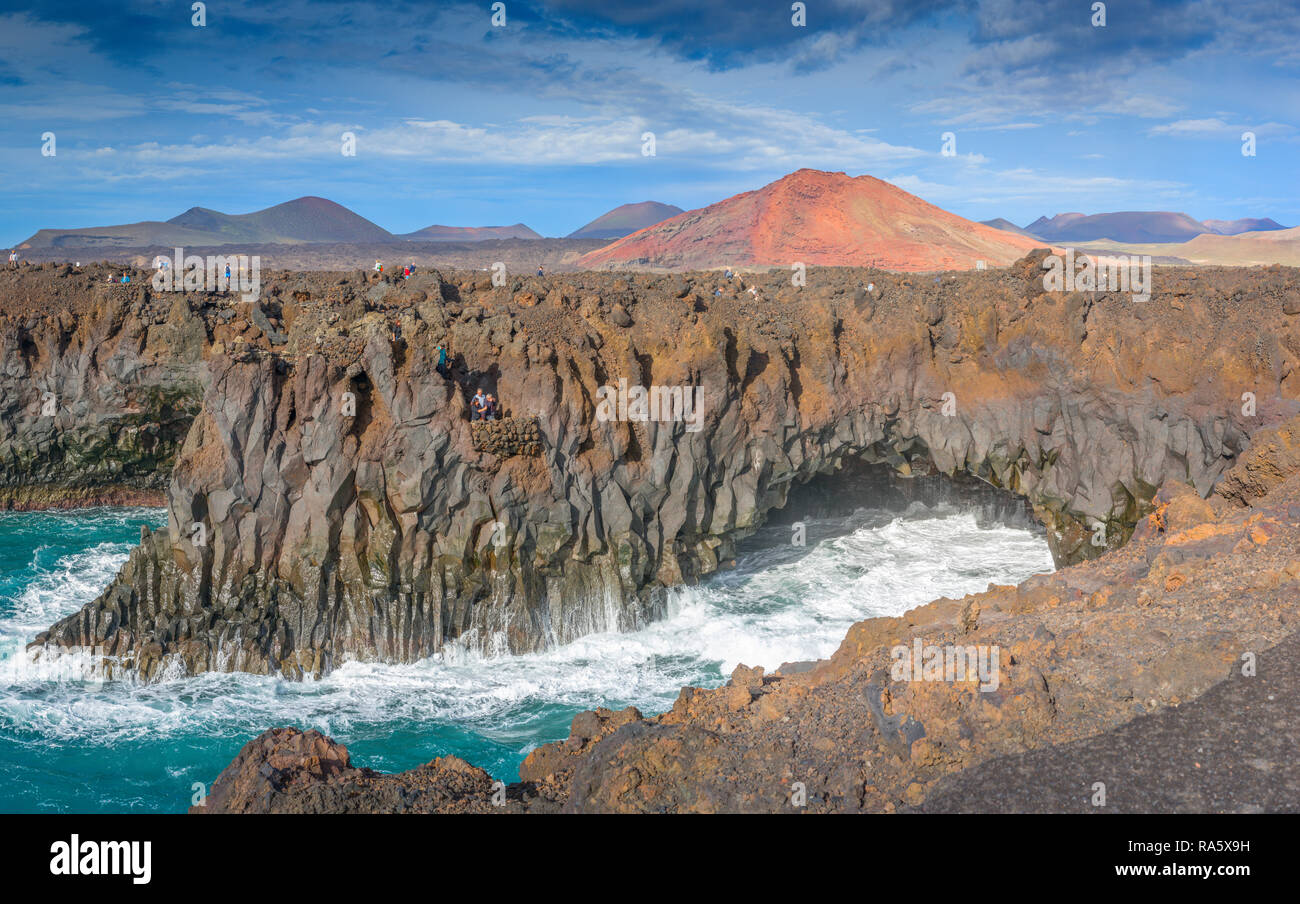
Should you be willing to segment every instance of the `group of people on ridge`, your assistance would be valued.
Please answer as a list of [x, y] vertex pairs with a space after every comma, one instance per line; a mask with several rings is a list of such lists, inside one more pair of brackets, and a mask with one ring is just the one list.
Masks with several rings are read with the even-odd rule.
[[[409, 279], [416, 271], [416, 265], [413, 260], [411, 263], [403, 267], [402, 275], [404, 279]], [[384, 266], [381, 260], [377, 259], [374, 264], [373, 271], [380, 274], [384, 273]]]
[[[744, 290], [756, 300], [761, 299], [761, 291], [755, 286], [751, 285]], [[727, 283], [735, 281], [738, 275], [728, 266], [724, 273], [724, 277]], [[724, 295], [724, 286], [718, 285], [713, 294], [716, 298]], [[744, 282], [740, 280], [739, 285], [744, 289]]]

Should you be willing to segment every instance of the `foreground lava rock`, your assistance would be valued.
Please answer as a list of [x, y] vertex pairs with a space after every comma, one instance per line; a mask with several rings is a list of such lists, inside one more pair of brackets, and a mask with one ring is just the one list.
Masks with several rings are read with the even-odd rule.
[[[407, 773], [382, 776], [350, 768], [342, 773], [316, 764], [346, 761], [346, 750], [316, 734], [281, 728], [253, 740], [215, 782], [207, 812], [390, 812], [403, 810], [505, 812], [892, 812], [905, 809], [1089, 809], [1090, 782], [1126, 774], [1128, 763], [1098, 776], [1069, 768], [1069, 750], [1092, 751], [1093, 760], [1105, 762], [1106, 746], [1071, 744], [1093, 736], [1124, 738], [1135, 732], [1105, 733], [1146, 714], [1163, 713], [1157, 729], [1167, 758], [1226, 774], [1209, 750], [1191, 748], [1207, 729], [1197, 707], [1189, 708], [1184, 731], [1177, 709], [1256, 661], [1271, 669], [1278, 658], [1260, 654], [1284, 641], [1293, 649], [1300, 626], [1300, 470], [1284, 451], [1300, 426], [1299, 417], [1270, 435], [1224, 481], [1230, 492], [1205, 499], [1178, 482], [1163, 487], [1128, 545], [1104, 557], [958, 600], [941, 599], [894, 618], [875, 618], [854, 625], [832, 659], [773, 672], [740, 666], [723, 689], [685, 688], [671, 711], [647, 720], [634, 710], [587, 712], [574, 717], [569, 739], [534, 750], [519, 769], [522, 781], [504, 788], [473, 767], [445, 758]], [[1243, 780], [1198, 796], [1169, 788], [1117, 788], [1117, 802], [1130, 809], [1219, 810], [1297, 809], [1300, 795], [1269, 782]], [[892, 650], [924, 642], [1000, 649], [997, 690], [981, 691], [973, 681], [895, 680]], [[1040, 763], [1055, 763], [1062, 787], [1009, 789], [997, 775], [1044, 777]], [[1299, 705], [1292, 698], [1275, 704], [1276, 731], [1292, 732]], [[1235, 490], [1246, 475], [1264, 471], [1280, 477], [1246, 498]], [[1284, 758], [1288, 752], [1272, 742], [1265, 746]]]
[[[347, 749], [315, 731], [303, 732], [296, 729], [274, 729], [249, 742], [224, 773], [202, 805], [191, 807], [190, 813], [234, 813], [465, 812], [492, 812], [493, 781], [487, 773], [455, 757], [442, 757], [398, 777], [352, 767]], [[507, 800], [504, 791], [498, 799]]]
[[[634, 629], [662, 613], [663, 588], [708, 574], [731, 559], [733, 545], [785, 504], [793, 487], [856, 460], [887, 464], [900, 473], [969, 474], [1028, 499], [1061, 563], [1076, 562], [1120, 546], [1151, 509], [1157, 488], [1172, 481], [1205, 496], [1257, 432], [1297, 412], [1300, 321], [1282, 312], [1300, 284], [1296, 270], [1157, 270], [1149, 303], [1114, 293], [1044, 293], [1040, 261], [1030, 256], [1006, 271], [923, 275], [811, 269], [804, 289], [780, 271], [726, 280], [716, 274], [519, 276], [496, 288], [486, 274], [421, 272], [411, 281], [362, 273], [270, 274], [260, 303], [150, 292], [104, 316], [164, 310], [196, 345], [202, 400], [170, 474], [168, 528], [147, 535], [105, 594], [34, 641], [37, 654], [93, 649], [108, 669], [141, 675], [232, 669], [297, 676], [323, 673], [347, 658], [411, 661], [435, 653], [451, 640], [489, 650], [530, 651], [596, 631]], [[640, 421], [598, 416], [601, 391], [639, 386], [681, 391], [682, 419]], [[479, 386], [498, 396], [508, 416], [536, 425], [493, 452], [471, 430], [468, 399]], [[38, 336], [51, 351], [29, 359], [28, 373], [60, 374], [56, 327], [47, 318], [8, 323], [18, 345]], [[136, 367], [98, 384], [113, 393], [143, 378]], [[436, 371], [438, 345], [452, 350], [451, 380]], [[17, 439], [40, 447], [40, 436], [23, 422]]]

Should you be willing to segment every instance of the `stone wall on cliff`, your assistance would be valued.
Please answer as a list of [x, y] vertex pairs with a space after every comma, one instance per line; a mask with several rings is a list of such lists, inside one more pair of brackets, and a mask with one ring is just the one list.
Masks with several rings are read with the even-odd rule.
[[[489, 651], [526, 652], [596, 631], [633, 629], [662, 614], [664, 587], [706, 576], [730, 559], [734, 543], [784, 505], [791, 487], [855, 459], [887, 463], [900, 472], [966, 473], [1024, 496], [1044, 524], [1058, 562], [1081, 561], [1124, 543], [1165, 481], [1185, 482], [1204, 497], [1256, 431], [1296, 411], [1300, 329], [1281, 309], [1300, 284], [1295, 270], [1157, 270], [1151, 302], [1108, 293], [1045, 293], [1036, 259], [1007, 270], [920, 276], [857, 270], [810, 270], [806, 289], [779, 271], [727, 282], [712, 274], [518, 276], [495, 288], [484, 273], [422, 273], [408, 282], [351, 274], [285, 274], [272, 282], [260, 310], [283, 335], [274, 345], [243, 305], [212, 326], [203, 365], [204, 393], [168, 486], [169, 526], [145, 539], [105, 594], [37, 639], [34, 649], [92, 648], [110, 664], [149, 677], [171, 660], [191, 672], [227, 668], [295, 676], [326, 671], [350, 657], [410, 662], [455, 641]], [[508, 416], [536, 419], [541, 455], [499, 457], [474, 445], [468, 400], [478, 386], [497, 394]], [[602, 386], [690, 389], [700, 420], [625, 420], [597, 417]], [[452, 351], [451, 381], [435, 370], [440, 342]]]

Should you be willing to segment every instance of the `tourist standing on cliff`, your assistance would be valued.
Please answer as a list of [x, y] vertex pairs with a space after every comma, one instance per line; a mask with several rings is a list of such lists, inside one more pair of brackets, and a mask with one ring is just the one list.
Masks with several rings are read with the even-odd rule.
[[545, 276], [543, 267], [540, 264], [537, 270], [537, 277], [541, 277]]
[[438, 355], [437, 371], [445, 380], [450, 378], [448, 370], [448, 351], [445, 344], [441, 344], [437, 347]]
[[12, 250], [9, 255], [9, 267], [12, 269], [16, 269], [18, 266], [17, 259], [18, 261], [18, 255], [16, 250]]

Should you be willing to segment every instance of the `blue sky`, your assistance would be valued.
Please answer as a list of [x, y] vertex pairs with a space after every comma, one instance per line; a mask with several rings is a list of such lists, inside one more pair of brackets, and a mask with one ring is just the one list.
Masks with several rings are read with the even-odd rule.
[[[0, 241], [13, 243], [42, 227], [64, 228], [170, 218], [195, 205], [240, 214], [307, 194], [330, 197], [396, 233], [433, 225], [492, 225], [524, 222], [546, 235], [563, 235], [620, 203], [653, 199], [691, 209], [757, 187], [803, 166], [877, 176], [973, 220], [1004, 216], [1022, 225], [1043, 214], [1134, 209], [1182, 210], [1199, 219], [1271, 216], [1288, 226], [1300, 224], [1300, 14], [1297, 2], [1114, 0], [1106, 5], [1106, 27], [1092, 27], [1092, 0], [884, 0], [806, 0], [806, 27], [794, 27], [789, 0], [626, 2], [619, 0], [505, 1], [506, 26], [491, 25], [491, 2], [399, 3], [209, 0], [205, 27], [194, 27], [190, 0], [0, 2]], [[1257, 156], [1241, 155], [1241, 132], [1256, 134]], [[347, 130], [358, 136], [356, 157], [339, 153]], [[944, 132], [956, 134], [956, 157], [940, 153]], [[45, 131], [56, 134], [56, 156], [40, 154]], [[643, 156], [641, 134], [655, 133], [656, 156]]]

